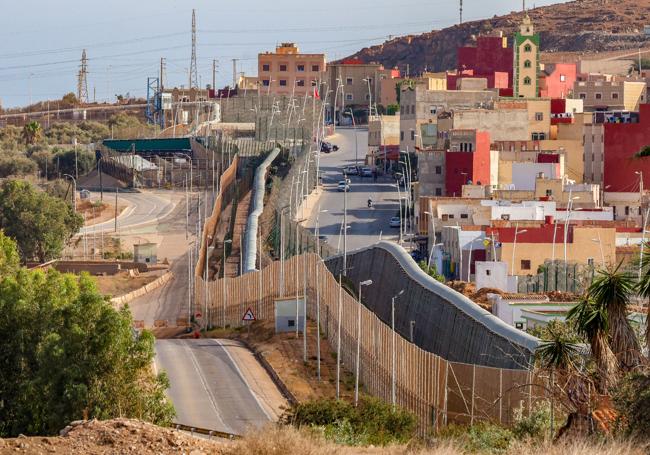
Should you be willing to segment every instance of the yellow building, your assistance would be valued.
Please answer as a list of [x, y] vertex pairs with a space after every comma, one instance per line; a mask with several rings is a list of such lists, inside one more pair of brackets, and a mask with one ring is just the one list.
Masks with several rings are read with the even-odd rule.
[[[515, 227], [488, 229], [487, 236], [494, 239], [500, 247], [496, 249], [497, 259], [508, 263], [508, 273], [516, 275], [535, 275], [540, 267], [548, 259], [564, 260], [564, 227], [562, 223], [544, 225], [536, 228], [530, 226], [523, 229]], [[612, 227], [576, 226], [569, 226], [567, 237], [567, 261], [585, 264], [592, 262], [600, 265], [604, 260], [605, 264], [614, 264], [616, 259], [616, 229]], [[494, 250], [488, 248], [490, 255]], [[514, 251], [514, 269], [513, 266], [513, 249]], [[515, 245], [515, 231], [517, 232]]]
[[529, 16], [526, 15], [520, 27], [520, 31], [515, 35], [514, 64], [514, 74], [513, 78], [514, 86], [514, 93], [515, 97], [530, 98], [537, 98], [539, 91], [538, 82], [539, 60], [539, 35], [534, 33], [534, 28]]
[[289, 95], [302, 96], [312, 93], [316, 84], [323, 79], [326, 68], [325, 54], [302, 54], [294, 43], [283, 43], [273, 52], [260, 53], [258, 57], [258, 67], [259, 89], [263, 92], [274, 95]]

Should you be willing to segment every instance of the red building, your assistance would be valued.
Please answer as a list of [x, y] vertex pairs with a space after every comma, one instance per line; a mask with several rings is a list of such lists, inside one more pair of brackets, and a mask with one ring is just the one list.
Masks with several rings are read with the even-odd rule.
[[447, 86], [448, 90], [459, 90], [459, 79], [474, 79], [481, 78], [487, 80], [487, 88], [509, 89], [510, 77], [507, 72], [496, 72], [484, 75], [474, 73], [474, 70], [465, 70], [461, 72], [447, 74]]
[[634, 173], [638, 171], [643, 173], [644, 188], [650, 188], [650, 158], [637, 158], [633, 156], [643, 148], [650, 145], [650, 104], [641, 104], [638, 123], [604, 123], [604, 187], [609, 186], [608, 191], [613, 192], [632, 192], [639, 191], [639, 175]]
[[445, 152], [445, 191], [447, 196], [460, 196], [462, 192], [462, 186], [470, 182], [485, 185], [490, 184], [490, 137], [488, 132], [472, 130], [452, 130], [449, 135], [450, 141], [450, 149]]
[[577, 68], [575, 63], [557, 63], [553, 64], [545, 64], [544, 70], [540, 79], [540, 96], [551, 98], [567, 98], [573, 91], [574, 84], [577, 78]]
[[[513, 79], [513, 66], [514, 58], [513, 49], [507, 45], [507, 38], [499, 36], [479, 36], [475, 47], [468, 46], [459, 48], [457, 52], [457, 71], [460, 75], [465, 71], [471, 70], [473, 77], [482, 77], [488, 79], [488, 88], [511, 88]], [[507, 73], [507, 85], [503, 86], [503, 77], [495, 74], [497, 73]], [[455, 88], [455, 79], [450, 87], [449, 83], [447, 88]], [[500, 86], [495, 86], [496, 82]]]

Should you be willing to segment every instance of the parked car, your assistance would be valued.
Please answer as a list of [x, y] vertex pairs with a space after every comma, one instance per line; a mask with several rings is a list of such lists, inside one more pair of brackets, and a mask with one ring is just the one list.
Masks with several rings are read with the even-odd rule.
[[372, 177], [373, 175], [373, 174], [372, 170], [368, 167], [364, 167], [362, 168], [361, 169], [361, 176], [364, 177]]
[[389, 226], [392, 227], [400, 227], [401, 225], [401, 221], [400, 217], [392, 217], [389, 222]]
[[347, 175], [358, 175], [359, 171], [357, 167], [355, 166], [348, 166], [343, 168], [343, 173]]
[[337, 190], [341, 192], [348, 191], [350, 190], [350, 187], [349, 180], [343, 180], [339, 182], [337, 186]]

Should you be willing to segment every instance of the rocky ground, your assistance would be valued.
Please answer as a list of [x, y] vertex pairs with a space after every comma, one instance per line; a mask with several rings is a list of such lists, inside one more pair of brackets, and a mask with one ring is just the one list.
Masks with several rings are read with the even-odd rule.
[[128, 419], [116, 419], [105, 421], [76, 421], [64, 429], [59, 437], [28, 437], [22, 436], [12, 439], [0, 439], [0, 455], [17, 454], [86, 454], [90, 455], [127, 454], [149, 455], [160, 454], [185, 454], [189, 455], [220, 454], [231, 443], [227, 441], [212, 441], [191, 436], [180, 431], [160, 427], [139, 421]]

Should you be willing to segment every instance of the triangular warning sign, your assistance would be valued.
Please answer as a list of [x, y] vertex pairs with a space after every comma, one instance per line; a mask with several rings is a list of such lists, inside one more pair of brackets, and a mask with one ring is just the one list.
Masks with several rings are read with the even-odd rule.
[[242, 318], [242, 321], [255, 321], [256, 319], [253, 313], [251, 308], [249, 307], [244, 314]]

